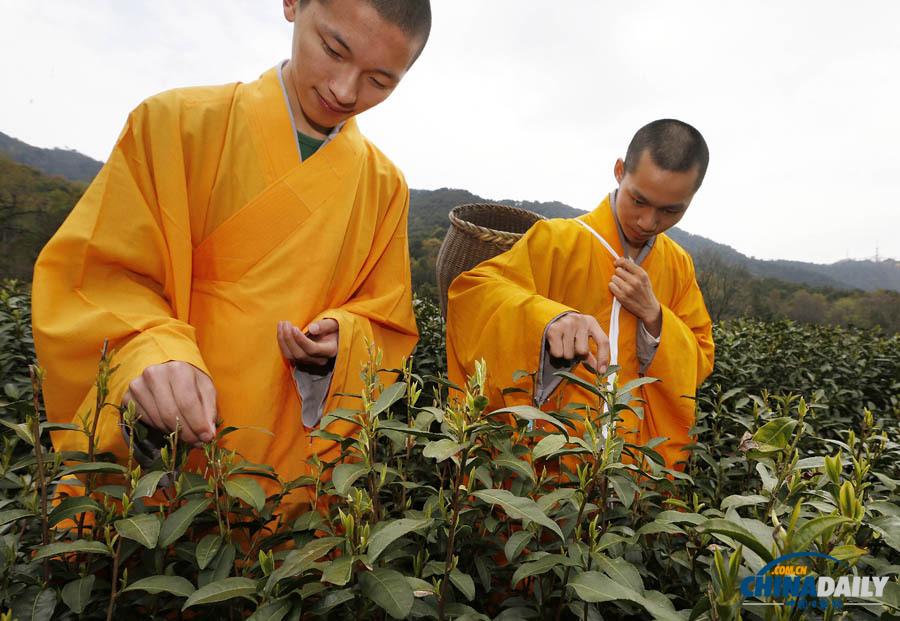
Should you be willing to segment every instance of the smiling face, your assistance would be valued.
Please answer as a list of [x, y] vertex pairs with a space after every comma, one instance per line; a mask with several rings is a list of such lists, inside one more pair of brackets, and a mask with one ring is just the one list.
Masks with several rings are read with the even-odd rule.
[[423, 42], [421, 38], [408, 38], [396, 24], [385, 21], [366, 0], [307, 0], [301, 8], [297, 0], [283, 0], [286, 19], [294, 25], [291, 59], [283, 67], [282, 72], [297, 130], [311, 136], [324, 138], [334, 126], [384, 101], [399, 83], [420, 50]]
[[625, 236], [632, 256], [636, 256], [645, 242], [654, 235], [664, 232], [679, 222], [689, 205], [696, 190], [697, 168], [682, 172], [669, 171], [661, 168], [653, 161], [649, 151], [645, 150], [641, 154], [637, 165], [632, 172], [626, 172], [623, 160], [618, 159], [613, 170], [620, 187], [615, 200], [616, 214]]

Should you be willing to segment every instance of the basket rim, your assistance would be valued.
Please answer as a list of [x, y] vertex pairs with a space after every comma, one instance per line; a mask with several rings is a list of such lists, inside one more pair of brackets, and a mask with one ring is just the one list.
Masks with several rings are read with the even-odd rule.
[[456, 206], [449, 212], [448, 216], [453, 226], [465, 233], [473, 236], [482, 241], [510, 246], [522, 237], [523, 233], [517, 233], [499, 230], [479, 225], [463, 220], [460, 216], [464, 213], [474, 213], [488, 211], [504, 211], [511, 215], [523, 216], [535, 222], [548, 219], [545, 216], [523, 208], [507, 205], [492, 203], [469, 203]]

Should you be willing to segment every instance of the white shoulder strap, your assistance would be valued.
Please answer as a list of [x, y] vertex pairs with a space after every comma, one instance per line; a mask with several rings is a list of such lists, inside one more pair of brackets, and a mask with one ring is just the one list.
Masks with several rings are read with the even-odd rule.
[[[610, 343], [610, 365], [617, 365], [618, 353], [619, 323], [619, 316], [621, 304], [618, 300], [614, 298], [611, 310], [608, 335]], [[612, 256], [616, 259], [620, 258], [610, 244], [595, 230], [583, 221], [579, 219], [574, 220], [593, 234], [603, 245]], [[611, 383], [615, 378], [615, 373], [609, 377]]]

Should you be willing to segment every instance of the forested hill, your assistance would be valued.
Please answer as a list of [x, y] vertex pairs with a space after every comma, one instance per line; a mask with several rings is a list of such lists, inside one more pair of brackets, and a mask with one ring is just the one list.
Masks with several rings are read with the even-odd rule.
[[707, 238], [689, 233], [676, 227], [667, 233], [694, 256], [704, 252], [715, 252], [728, 263], [745, 267], [750, 274], [762, 278], [770, 278], [819, 287], [830, 287], [838, 289], [859, 289], [870, 291], [881, 289], [900, 291], [900, 261], [889, 259], [879, 261], [847, 259], [830, 264], [822, 264], [783, 260], [765, 260], [749, 257], [724, 244], [717, 243]]
[[443, 188], [436, 190], [410, 190], [409, 234], [411, 238], [437, 237], [443, 239], [449, 225], [448, 215], [451, 209], [456, 206], [473, 203], [497, 203], [516, 206], [552, 218], [571, 218], [583, 214], [584, 212], [559, 202], [543, 202], [485, 199], [466, 190], [458, 189]]
[[[877, 262], [866, 260], [846, 260], [828, 265], [784, 260], [763, 260], [749, 257], [728, 246], [698, 235], [694, 235], [676, 227], [667, 233], [693, 256], [715, 253], [726, 263], [744, 268], [753, 276], [818, 287], [828, 287], [836, 289], [860, 289], [868, 291], [880, 289], [900, 290], [900, 261], [888, 260]], [[518, 206], [548, 217], [575, 217], [585, 212], [559, 202], [544, 202], [486, 199], [465, 190], [443, 188], [436, 190], [410, 190], [411, 202], [409, 221], [409, 230], [415, 257], [418, 244], [430, 238], [442, 239], [449, 225], [448, 214], [454, 206], [470, 203], [498, 203]]]
[[58, 175], [48, 175], [30, 166], [16, 162], [0, 154], [0, 279], [11, 278], [30, 281], [33, 265], [41, 248], [64, 220], [87, 186], [84, 182], [70, 180]]
[[103, 163], [73, 150], [38, 148], [0, 132], [0, 153], [17, 162], [31, 166], [51, 175], [60, 175], [70, 179], [89, 183], [99, 171]]
[[[827, 265], [783, 260], [768, 261], [749, 257], [726, 245], [675, 228], [668, 233], [694, 257], [714, 255], [725, 264], [738, 267], [755, 277], [813, 286], [847, 290], [860, 289], [867, 291], [882, 289], [900, 291], [900, 262], [893, 260], [878, 261], [848, 260]], [[409, 229], [412, 259], [426, 258], [420, 270], [432, 263], [449, 224], [448, 213], [454, 206], [468, 203], [495, 202], [518, 206], [549, 217], [575, 217], [583, 212], [560, 202], [542, 202], [484, 198], [462, 189], [441, 188], [437, 190], [411, 190]], [[90, 182], [103, 163], [75, 151], [34, 147], [0, 132], [0, 155], [41, 170], [50, 175], [60, 175], [69, 179]], [[0, 177], [0, 217], [5, 223], [3, 242], [8, 244], [17, 229], [28, 228], [21, 218], [21, 204], [16, 204], [9, 194], [11, 185], [18, 184], [16, 192], [21, 195], [26, 184], [30, 202], [34, 201], [43, 188], [60, 186], [61, 179], [50, 182], [39, 180], [35, 173], [12, 174], [9, 166]], [[61, 221], [61, 196], [76, 197], [81, 191], [76, 185], [56, 193], [47, 209], [54, 215], [42, 223], [41, 229]], [[36, 250], [25, 252], [21, 246], [23, 241], [20, 235], [15, 241], [19, 248], [14, 257], [5, 256], [6, 263], [20, 261], [26, 255], [36, 255]], [[1, 275], [30, 275], [31, 265], [21, 265], [12, 271], [7, 270]], [[29, 243], [43, 245], [42, 234], [35, 236], [33, 231], [27, 237]]]

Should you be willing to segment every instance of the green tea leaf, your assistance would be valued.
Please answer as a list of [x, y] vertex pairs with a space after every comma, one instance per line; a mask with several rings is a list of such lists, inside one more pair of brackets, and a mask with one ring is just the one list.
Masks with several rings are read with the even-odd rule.
[[527, 462], [519, 459], [508, 453], [500, 453], [491, 460], [492, 465], [508, 469], [528, 479], [533, 482], [535, 481], [535, 476], [533, 467]]
[[161, 548], [165, 548], [172, 544], [184, 534], [195, 518], [209, 506], [210, 500], [205, 498], [188, 500], [184, 505], [169, 515], [161, 527], [157, 544]]
[[436, 459], [436, 461], [441, 462], [463, 450], [464, 446], [451, 439], [444, 439], [430, 442], [424, 447], [423, 454], [426, 458]]
[[616, 394], [616, 398], [620, 398], [640, 387], [644, 385], [660, 381], [659, 379], [650, 377], [641, 377], [630, 381], [619, 388]]
[[643, 607], [655, 619], [666, 621], [684, 621], [683, 617], [677, 613], [671, 603], [665, 598], [652, 597], [654, 592], [648, 592], [642, 595], [629, 587], [613, 580], [600, 572], [589, 571], [576, 576], [569, 584], [575, 591], [578, 597], [583, 601], [591, 603], [596, 603], [615, 600], [624, 600], [633, 602]]
[[753, 440], [760, 446], [750, 452], [751, 456], [755, 454], [764, 455], [772, 454], [787, 448], [790, 443], [793, 432], [797, 424], [797, 420], [787, 417], [781, 417], [768, 422], [753, 435]]
[[759, 495], [748, 495], [737, 494], [726, 497], [721, 503], [720, 508], [722, 511], [726, 511], [731, 508], [737, 508], [761, 504], [767, 502], [769, 498]]
[[506, 557], [509, 562], [513, 562], [524, 549], [533, 536], [531, 532], [525, 530], [521, 530], [512, 534], [507, 541], [504, 547]]
[[[36, 518], [35, 514], [31, 511], [22, 509], [13, 509], [0, 512], [0, 527], [23, 518]], [[51, 527], [54, 523], [50, 523]]]
[[74, 541], [53, 543], [40, 547], [32, 557], [31, 561], [36, 561], [56, 556], [77, 553], [91, 553], [110, 556], [109, 550], [105, 544], [97, 541], [79, 540]]
[[611, 474], [608, 478], [614, 489], [618, 497], [626, 508], [631, 506], [635, 499], [635, 495], [640, 491], [631, 477], [625, 474]]
[[153, 471], [144, 475], [143, 475], [136, 485], [134, 492], [134, 497], [137, 498], [153, 496], [157, 489], [161, 478], [167, 474], [163, 471]]
[[852, 564], [853, 563], [862, 556], [868, 553], [868, 550], [852, 545], [842, 545], [834, 548], [830, 551], [829, 555], [841, 561], [848, 561]]
[[179, 576], [157, 575], [144, 578], [128, 585], [123, 591], [141, 590], [153, 594], [158, 594], [164, 592], [169, 593], [178, 597], [189, 597], [196, 590], [189, 580]]
[[638, 593], [643, 593], [644, 589], [643, 581], [637, 569], [630, 563], [623, 558], [616, 558], [612, 559], [602, 554], [596, 554], [591, 557], [598, 563], [598, 569], [602, 571], [619, 584], [626, 586]]
[[429, 518], [419, 519], [402, 518], [389, 523], [384, 527], [372, 534], [367, 549], [367, 553], [370, 564], [373, 564], [384, 550], [397, 539], [411, 532], [417, 531], [428, 527], [433, 523], [433, 519]]
[[13, 598], [10, 610], [12, 619], [16, 621], [46, 621], [51, 619], [57, 604], [57, 595], [55, 589], [51, 588], [42, 589], [33, 585]]
[[73, 496], [62, 500], [51, 512], [48, 517], [48, 526], [53, 527], [64, 520], [69, 519], [86, 512], [91, 512], [100, 510], [100, 506], [96, 501], [89, 497], [83, 496]]
[[368, 467], [365, 463], [359, 462], [354, 463], [347, 463], [338, 465], [334, 468], [332, 476], [332, 482], [338, 495], [344, 497], [347, 495], [351, 487], [356, 480], [362, 476], [368, 473]]
[[127, 471], [125, 466], [119, 464], [106, 462], [88, 462], [71, 466], [64, 469], [56, 475], [55, 479], [63, 478], [70, 475], [82, 473], [88, 473], [125, 474]]
[[579, 564], [575, 560], [565, 556], [557, 554], [551, 554], [541, 558], [536, 561], [523, 563], [516, 570], [513, 576], [511, 583], [512, 588], [515, 589], [521, 580], [534, 575], [539, 575], [544, 573], [559, 565], [577, 566]]
[[472, 495], [487, 502], [500, 505], [512, 519], [528, 519], [548, 528], [558, 535], [560, 539], [564, 539], [561, 529], [552, 519], [548, 517], [534, 501], [529, 498], [516, 496], [507, 490], [493, 489], [476, 491]]
[[469, 575], [462, 572], [457, 568], [454, 568], [449, 575], [450, 580], [455, 587], [459, 590], [468, 601], [472, 601], [475, 596], [475, 585], [473, 580]]
[[222, 537], [216, 534], [210, 534], [203, 537], [197, 545], [195, 552], [195, 557], [200, 570], [205, 569], [217, 554], [222, 544]]
[[350, 580], [354, 563], [359, 559], [355, 556], [340, 556], [328, 564], [323, 571], [321, 581], [344, 587]]
[[403, 382], [397, 382], [385, 388], [372, 407], [371, 415], [377, 415], [386, 410], [394, 403], [406, 394], [406, 384]]
[[[18, 437], [24, 441], [30, 446], [34, 446], [34, 439], [31, 430], [26, 423], [17, 423], [19, 424], [12, 423], [0, 418], [0, 423], [14, 431]], [[6, 385], [10, 387], [10, 384]], [[54, 601], [55, 603], [55, 596]]]
[[414, 601], [414, 596], [411, 588], [402, 574], [397, 571], [389, 569], [378, 568], [372, 571], [361, 573], [358, 578], [362, 592], [390, 615], [398, 619], [404, 619], [408, 617]]
[[292, 610], [292, 603], [288, 600], [279, 600], [277, 601], [268, 603], [260, 606], [246, 621], [280, 621]]
[[250, 595], [256, 592], [256, 582], [250, 579], [239, 577], [230, 577], [210, 584], [194, 591], [183, 605], [181, 610], [183, 611], [192, 606], [219, 602], [238, 597]]
[[565, 436], [558, 434], [553, 434], [545, 437], [538, 442], [532, 451], [532, 458], [536, 460], [554, 455], [559, 449], [565, 446], [567, 440]]
[[534, 421], [538, 420], [546, 422], [557, 429], [564, 434], [566, 438], [569, 438], [568, 431], [561, 421], [555, 417], [535, 407], [526, 405], [520, 405], [503, 408], [493, 411], [492, 415], [507, 413], [512, 414], [517, 418], [529, 421]]
[[230, 496], [241, 499], [258, 512], [261, 512], [266, 502], [266, 496], [265, 492], [258, 482], [252, 479], [245, 477], [230, 478], [225, 484], [225, 490]]
[[230, 541], [225, 541], [222, 546], [214, 561], [214, 565], [210, 582], [219, 581], [229, 577], [234, 567], [234, 563], [237, 551], [235, 545]]
[[715, 518], [706, 521], [696, 527], [699, 532], [707, 532], [719, 535], [723, 535], [735, 540], [752, 550], [767, 563], [773, 560], [772, 553], [747, 530], [743, 527], [729, 520], [719, 518]]
[[114, 523], [115, 527], [120, 536], [136, 541], [145, 547], [149, 549], [156, 547], [161, 528], [160, 519], [154, 514], [141, 514], [128, 518], [119, 520]]
[[406, 579], [412, 590], [415, 597], [419, 598], [434, 594], [434, 586], [430, 583], [424, 580], [410, 576], [406, 576]]
[[796, 529], [791, 538], [790, 544], [792, 552], [806, 552], [813, 540], [820, 536], [825, 531], [836, 527], [843, 523], [852, 522], [850, 518], [839, 516], [821, 516], [808, 521]]
[[300, 549], [291, 551], [280, 566], [270, 575], [265, 587], [265, 593], [269, 594], [279, 580], [289, 577], [298, 576], [311, 567], [320, 558], [324, 556], [335, 547], [344, 541], [344, 537], [324, 537], [313, 540]]
[[77, 614], [81, 614], [89, 602], [95, 579], [94, 575], [87, 576], [70, 582], [63, 587], [61, 593], [62, 600], [69, 608], [73, 612]]

